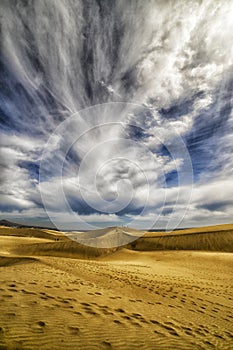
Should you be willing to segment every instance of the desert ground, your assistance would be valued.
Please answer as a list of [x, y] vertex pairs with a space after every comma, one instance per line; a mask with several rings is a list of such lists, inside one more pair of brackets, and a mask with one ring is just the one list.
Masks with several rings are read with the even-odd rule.
[[[30, 349], [34, 350], [79, 349], [93, 350], [106, 349], [146, 349], [150, 350], [175, 349], [233, 349], [233, 224], [220, 226], [178, 231], [172, 233], [156, 232], [148, 232], [142, 237], [124, 247], [116, 248], [98, 248], [84, 246], [67, 238], [67, 236], [57, 231], [27, 228], [0, 227], [0, 349]], [[109, 230], [101, 230], [100, 235], [107, 235]], [[92, 232], [88, 235], [92, 240]], [[110, 228], [112, 232], [117, 228]]]

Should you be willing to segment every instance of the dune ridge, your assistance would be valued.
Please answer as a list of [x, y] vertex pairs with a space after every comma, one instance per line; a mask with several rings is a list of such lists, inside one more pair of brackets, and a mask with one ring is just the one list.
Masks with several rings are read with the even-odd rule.
[[210, 228], [201, 228], [196, 232], [192, 229], [183, 231], [159, 234], [160, 233], [143, 232], [138, 230], [112, 227], [83, 233], [68, 233], [67, 236], [61, 233], [57, 234], [33, 229], [25, 229], [25, 233], [22, 228], [10, 229], [0, 229], [0, 236], [10, 234], [10, 236], [29, 237], [43, 238], [44, 241], [35, 242], [31, 241], [16, 247], [12, 250], [15, 254], [34, 255], [41, 255], [62, 256], [82, 258], [93, 258], [110, 254], [122, 248], [118, 243], [125, 242], [130, 242], [124, 245], [127, 249], [141, 251], [172, 250], [191, 250], [229, 252], [233, 252], [233, 225], [221, 225], [221, 230], [215, 225], [211, 233]]
[[161, 235], [146, 235], [140, 238], [136, 242], [131, 243], [130, 248], [143, 251], [148, 250], [199, 250], [212, 251], [229, 252], [233, 252], [233, 229], [231, 230], [227, 230], [208, 232], [200, 232], [194, 233], [192, 230], [191, 233], [180, 233]]
[[41, 238], [45, 239], [54, 240], [59, 240], [66, 239], [66, 237], [63, 232], [45, 229], [27, 228], [23, 227], [18, 228], [12, 227], [0, 226], [0, 236], [9, 236], [28, 237]]

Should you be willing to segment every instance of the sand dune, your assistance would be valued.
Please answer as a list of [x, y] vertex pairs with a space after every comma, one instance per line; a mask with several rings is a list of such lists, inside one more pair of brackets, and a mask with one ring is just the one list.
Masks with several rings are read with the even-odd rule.
[[[15, 249], [14, 253], [32, 255], [46, 255], [91, 258], [109, 254], [119, 249], [118, 247], [122, 242], [129, 243], [126, 248], [141, 251], [168, 250], [199, 250], [212, 251], [233, 252], [233, 232], [232, 225], [221, 225], [221, 227], [213, 227], [213, 232], [204, 228], [200, 229], [195, 232], [194, 229], [177, 231], [170, 233], [160, 232], [153, 233], [148, 232], [143, 235], [144, 232], [121, 228], [109, 228], [81, 233], [69, 233], [68, 235], [71, 239], [61, 233], [57, 234], [53, 234], [47, 231], [31, 229], [6, 229], [0, 229], [0, 235], [6, 236], [9, 231], [9, 236], [18, 236], [29, 237], [42, 238], [48, 241], [28, 242], [29, 244]], [[78, 242], [74, 241], [78, 236]]]
[[35, 258], [23, 257], [24, 258], [18, 257], [12, 257], [0, 256], [0, 267], [4, 267], [13, 265], [18, 264], [23, 264], [33, 262], [37, 260]]
[[42, 238], [52, 240], [59, 240], [66, 239], [66, 236], [62, 233], [58, 231], [51, 230], [45, 229], [25, 228], [17, 228], [0, 226], [0, 236], [12, 236], [25, 237], [29, 237]]
[[71, 239], [76, 240], [80, 243], [93, 247], [98, 247], [105, 248], [116, 247], [120, 246], [125, 245], [140, 237], [144, 234], [144, 231], [141, 231], [129, 228], [117, 227], [109, 227], [104, 229], [94, 230], [86, 232], [70, 233], [68, 235]]
[[222, 225], [217, 225], [200, 227], [184, 229], [180, 229], [173, 231], [153, 231], [147, 232], [146, 231], [145, 236], [151, 237], [152, 236], [168, 236], [172, 234], [173, 235], [181, 235], [195, 233], [202, 233], [226, 231], [232, 231], [233, 229], [233, 224], [220, 224]]
[[130, 247], [134, 249], [143, 251], [148, 250], [199, 250], [212, 251], [233, 252], [233, 229], [226, 229], [228, 230], [214, 231], [213, 232], [207, 231], [199, 232], [195, 233], [194, 230], [184, 233], [181, 231], [168, 234], [152, 234], [148, 233], [144, 236], [131, 244]]
[[[233, 301], [232, 292], [233, 270], [233, 254], [226, 252], [208, 252], [196, 250], [150, 251], [142, 251], [132, 250], [130, 246], [121, 248], [105, 249], [84, 246], [67, 238], [57, 241], [52, 239], [38, 238], [37, 232], [27, 232], [27, 236], [19, 237], [21, 230], [7, 236], [5, 232], [0, 237], [0, 349], [51, 350], [86, 349], [115, 349], [120, 350], [137, 349], [148, 350], [193, 349], [197, 350], [218, 349], [231, 349], [233, 342], [232, 324], [233, 320]], [[220, 242], [220, 232], [216, 231], [212, 236], [211, 232], [196, 235], [192, 233], [186, 236], [196, 242], [204, 236], [211, 240], [216, 233]], [[137, 241], [140, 249], [153, 245], [155, 238], [143, 237]], [[169, 244], [175, 240], [173, 236], [157, 238], [170, 239]], [[183, 239], [186, 235], [175, 235], [177, 239]], [[106, 230], [98, 233], [103, 236], [110, 231]], [[93, 238], [93, 231], [88, 238]], [[229, 243], [232, 236], [228, 235]], [[194, 248], [199, 246], [195, 243]]]
[[95, 248], [83, 245], [71, 240], [66, 241], [58, 242], [40, 242], [17, 246], [11, 251], [15, 254], [31, 256], [37, 255], [58, 256], [78, 258], [85, 258], [87, 259], [96, 258], [100, 256], [110, 254], [119, 248], [106, 249], [108, 248]]

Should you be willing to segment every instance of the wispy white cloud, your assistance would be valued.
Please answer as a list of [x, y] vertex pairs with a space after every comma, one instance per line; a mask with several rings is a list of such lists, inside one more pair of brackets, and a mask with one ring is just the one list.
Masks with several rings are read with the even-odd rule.
[[[135, 2], [117, 1], [114, 6], [104, 2], [100, 5], [94, 1], [88, 7], [85, 1], [43, 1], [13, 7], [9, 2], [0, 5], [4, 14], [1, 21], [3, 35], [1, 43], [4, 50], [1, 59], [4, 69], [1, 75], [4, 87], [1, 93], [1, 113], [6, 116], [2, 123], [4, 132], [1, 136], [2, 196], [2, 215], [13, 213], [18, 209], [23, 217], [40, 211], [43, 205], [40, 194], [46, 196], [47, 208], [59, 221], [70, 222], [69, 209], [66, 217], [67, 203], [87, 222], [137, 220], [137, 224], [159, 220], [161, 225], [165, 225], [172, 216], [183, 218], [183, 226], [212, 221], [231, 221], [232, 199], [232, 92], [233, 4], [226, 0], [220, 3], [212, 0], [186, 2], [181, 0], [173, 2], [161, 1]], [[111, 101], [127, 103], [108, 104], [84, 111], [69, 119], [76, 112], [85, 107]], [[194, 177], [193, 196], [189, 203], [192, 179], [189, 153], [193, 163]], [[39, 163], [45, 145], [46, 149], [43, 156], [44, 166], [39, 184]], [[167, 181], [169, 173], [173, 181]], [[61, 169], [63, 175], [61, 188]], [[185, 214], [187, 205], [190, 210]], [[177, 184], [176, 172], [179, 176]]]

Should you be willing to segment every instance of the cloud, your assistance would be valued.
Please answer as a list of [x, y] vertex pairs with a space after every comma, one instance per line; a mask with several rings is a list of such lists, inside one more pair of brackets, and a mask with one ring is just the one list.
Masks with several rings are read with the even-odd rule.
[[[139, 224], [159, 220], [165, 227], [169, 220], [183, 219], [183, 226], [212, 221], [231, 220], [232, 162], [232, 58], [233, 4], [226, 0], [219, 3], [215, 1], [170, 2], [166, 1], [131, 2], [119, 1], [112, 3], [92, 1], [90, 6], [84, 1], [45, 1], [25, 3], [18, 1], [15, 7], [10, 1], [1, 3], [1, 33], [0, 79], [2, 83], [0, 93], [1, 153], [2, 213], [20, 212], [22, 217], [36, 208], [40, 213], [43, 206], [59, 220], [59, 212], [65, 223], [70, 220], [70, 210], [74, 211], [89, 222], [104, 220], [129, 222], [129, 217]], [[80, 109], [102, 103], [96, 107], [80, 111]], [[193, 184], [191, 203], [190, 197]]]

